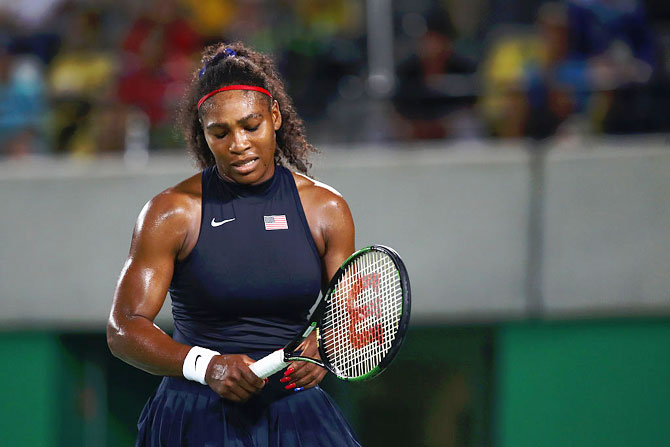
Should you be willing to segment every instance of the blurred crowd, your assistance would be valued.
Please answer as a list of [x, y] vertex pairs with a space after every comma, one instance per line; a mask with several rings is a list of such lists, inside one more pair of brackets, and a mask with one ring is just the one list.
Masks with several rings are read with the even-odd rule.
[[371, 94], [367, 78], [368, 51], [376, 51], [367, 40], [369, 26], [376, 26], [377, 18], [367, 17], [365, 0], [149, 0], [143, 3], [126, 0], [0, 0], [0, 157], [18, 157], [29, 154], [62, 154], [86, 156], [127, 151], [129, 147], [159, 150], [184, 146], [174, 126], [175, 113], [187, 83], [198, 66], [202, 46], [213, 42], [241, 40], [259, 50], [273, 54], [297, 108], [306, 123], [309, 137], [317, 143], [459, 138], [541, 138], [568, 133], [612, 133], [667, 132], [670, 128], [664, 105], [670, 96], [670, 26], [670, 9], [660, 1], [622, 0], [563, 0], [547, 2], [536, 0], [396, 0], [390, 3], [393, 21], [394, 79], [387, 95]]

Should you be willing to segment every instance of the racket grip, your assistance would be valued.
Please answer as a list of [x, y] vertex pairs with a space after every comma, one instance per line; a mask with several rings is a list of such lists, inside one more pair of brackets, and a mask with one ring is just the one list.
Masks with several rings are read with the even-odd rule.
[[278, 350], [257, 361], [249, 366], [249, 367], [259, 378], [264, 379], [287, 367], [290, 364], [284, 361], [284, 350]]

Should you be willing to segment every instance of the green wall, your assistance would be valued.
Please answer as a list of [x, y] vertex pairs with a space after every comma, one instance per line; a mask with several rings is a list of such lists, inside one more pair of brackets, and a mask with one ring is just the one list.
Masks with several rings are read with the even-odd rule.
[[0, 333], [0, 356], [3, 360], [0, 370], [0, 382], [2, 389], [0, 400], [0, 444], [8, 446], [50, 446], [58, 436], [58, 393], [62, 370], [60, 357], [61, 347], [57, 339], [50, 334], [44, 333]]
[[[640, 320], [623, 319], [558, 322], [517, 322], [469, 326], [413, 326], [395, 363], [376, 380], [364, 383], [344, 383], [330, 377], [322, 383], [349, 419], [366, 447], [397, 445], [419, 446], [516, 447], [666, 446], [670, 439], [670, 319]], [[0, 353], [4, 362], [0, 372], [0, 445], [34, 447], [100, 445], [112, 446], [133, 445], [139, 413], [160, 379], [142, 372], [110, 356], [103, 333], [0, 332]]]
[[329, 376], [322, 384], [341, 408], [365, 447], [416, 446], [427, 447], [490, 446], [490, 406], [492, 374], [491, 360], [492, 356], [493, 327], [482, 325], [469, 327], [441, 326], [411, 328], [400, 352], [388, 370], [372, 381], [359, 383], [345, 383]]
[[35, 332], [18, 331], [14, 332], [0, 332], [0, 354], [4, 364], [0, 371], [0, 445], [28, 447], [125, 446], [134, 445], [137, 419], [144, 404], [161, 379], [142, 372], [111, 356], [103, 333], [85, 333], [65, 334], [53, 331]]
[[666, 446], [670, 444], [670, 320], [583, 321], [544, 323], [513, 323], [502, 326], [497, 338], [496, 433], [498, 447], [551, 446], [592, 447]]
[[[111, 356], [102, 333], [65, 334], [56, 332], [32, 333], [0, 333], [0, 352], [7, 363], [0, 376], [1, 413], [0, 445], [31, 447], [122, 446], [133, 445], [136, 434], [136, 422], [147, 399], [161, 379], [142, 372]], [[345, 383], [329, 376], [322, 385], [333, 397], [355, 429], [366, 447], [397, 445], [443, 446], [448, 445], [490, 445], [490, 400], [492, 330], [491, 326], [473, 327], [412, 327], [400, 353], [390, 368], [374, 381], [362, 383]], [[404, 421], [391, 425], [388, 421]]]

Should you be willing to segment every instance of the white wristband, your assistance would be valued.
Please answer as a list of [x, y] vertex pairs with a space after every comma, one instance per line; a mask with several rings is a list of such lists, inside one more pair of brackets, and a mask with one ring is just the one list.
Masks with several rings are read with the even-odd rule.
[[185, 358], [183, 365], [183, 375], [186, 379], [198, 382], [204, 385], [207, 385], [205, 378], [207, 368], [212, 358], [221, 353], [201, 347], [195, 346], [190, 349], [190, 350]]

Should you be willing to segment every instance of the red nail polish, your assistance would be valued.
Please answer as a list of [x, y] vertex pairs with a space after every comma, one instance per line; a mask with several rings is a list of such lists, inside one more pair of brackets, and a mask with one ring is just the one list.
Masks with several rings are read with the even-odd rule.
[[285, 389], [290, 390], [296, 387], [296, 384], [294, 383], [292, 383], [290, 384], [286, 386], [285, 385]]
[[269, 380], [268, 378], [265, 378], [264, 381], [266, 384], [270, 381]]
[[281, 377], [280, 382], [284, 383], [287, 382], [291, 380], [291, 377], [290, 376], [286, 376], [282, 378]]
[[284, 375], [286, 376], [289, 375], [294, 372], [294, 368], [289, 368], [285, 371]]

